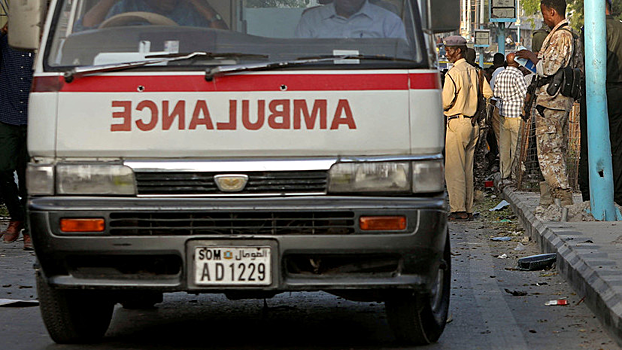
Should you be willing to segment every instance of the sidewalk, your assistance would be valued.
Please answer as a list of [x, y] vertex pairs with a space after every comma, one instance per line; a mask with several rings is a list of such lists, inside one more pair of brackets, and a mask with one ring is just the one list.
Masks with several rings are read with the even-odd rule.
[[[579, 296], [584, 297], [584, 301], [599, 319], [604, 328], [621, 347], [622, 345], [622, 222], [611, 221], [607, 222], [594, 221], [588, 222], [575, 222], [541, 221], [533, 214], [539, 202], [539, 193], [517, 191], [509, 186], [502, 189], [503, 196], [510, 204], [525, 230], [527, 235], [538, 244], [543, 253], [557, 253], [557, 260], [556, 265], [559, 272], [573, 287]], [[578, 204], [581, 200], [580, 195], [575, 195], [574, 200]]]

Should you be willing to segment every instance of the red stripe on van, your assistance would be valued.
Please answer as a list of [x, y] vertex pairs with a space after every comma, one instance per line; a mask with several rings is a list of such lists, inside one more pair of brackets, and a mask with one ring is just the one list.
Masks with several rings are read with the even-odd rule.
[[255, 74], [231, 75], [215, 77], [212, 81], [207, 82], [202, 75], [151, 75], [113, 76], [107, 75], [80, 77], [69, 83], [65, 83], [63, 76], [53, 77], [34, 77], [32, 92], [151, 92], [224, 92], [281, 91], [371, 91], [421, 89], [440, 89], [440, 81], [438, 73], [412, 73], [410, 74], [298, 74], [294, 75], [286, 74], [281, 75]]

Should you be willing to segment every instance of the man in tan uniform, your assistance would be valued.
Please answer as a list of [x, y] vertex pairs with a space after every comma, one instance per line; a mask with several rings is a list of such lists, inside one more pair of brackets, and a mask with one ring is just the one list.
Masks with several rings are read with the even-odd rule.
[[[474, 152], [479, 133], [479, 128], [472, 118], [477, 112], [479, 77], [478, 71], [465, 60], [466, 48], [466, 40], [460, 36], [449, 36], [444, 42], [448, 59], [453, 65], [446, 75], [442, 94], [444, 113], [447, 118], [445, 149], [446, 160], [445, 167], [445, 175], [449, 197], [450, 211], [449, 220], [470, 220], [473, 216], [473, 166]], [[485, 77], [482, 81], [482, 90], [484, 97], [488, 98], [492, 97], [492, 91]]]
[[[571, 191], [568, 180], [565, 153], [567, 142], [568, 115], [573, 103], [573, 98], [561, 95], [559, 92], [552, 96], [547, 93], [548, 84], [546, 79], [550, 79], [559, 69], [568, 66], [572, 60], [574, 45], [573, 35], [568, 29], [568, 21], [565, 17], [566, 0], [541, 0], [541, 10], [545, 24], [551, 28], [550, 32], [537, 55], [530, 51], [524, 50], [517, 52], [516, 56], [529, 59], [536, 64], [538, 79], [543, 79], [544, 85], [539, 84], [536, 93], [536, 133], [538, 157], [542, 173], [553, 197], [561, 200], [562, 206], [573, 204]], [[545, 202], [542, 196], [540, 204], [544, 206], [552, 203]]]

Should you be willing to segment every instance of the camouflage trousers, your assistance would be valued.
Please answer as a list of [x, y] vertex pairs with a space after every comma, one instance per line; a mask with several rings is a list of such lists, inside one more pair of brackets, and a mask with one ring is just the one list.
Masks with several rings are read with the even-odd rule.
[[542, 108], [538, 106], [535, 120], [536, 128], [537, 153], [541, 171], [545, 180], [549, 186], [554, 197], [561, 198], [564, 192], [568, 192], [570, 190], [565, 157], [568, 142], [567, 138], [568, 128], [568, 112], [561, 110], [557, 110]]

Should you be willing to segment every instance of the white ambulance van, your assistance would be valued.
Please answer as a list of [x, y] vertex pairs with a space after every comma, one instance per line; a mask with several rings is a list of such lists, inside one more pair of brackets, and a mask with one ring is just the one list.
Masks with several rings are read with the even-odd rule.
[[[12, 0], [9, 40], [12, 46], [37, 52], [29, 109], [28, 146], [31, 158], [27, 173], [29, 226], [38, 260], [37, 285], [43, 320], [53, 340], [59, 343], [89, 343], [104, 337], [116, 303], [128, 308], [149, 307], [161, 301], [163, 292], [223, 293], [231, 299], [270, 297], [282, 292], [323, 291], [358, 301], [385, 301], [388, 321], [398, 340], [422, 345], [439, 339], [447, 319], [450, 287], [450, 252], [443, 167], [444, 123], [433, 33], [458, 29], [459, 5], [458, 0], [36, 0]], [[86, 17], [100, 10], [97, 21]]]

